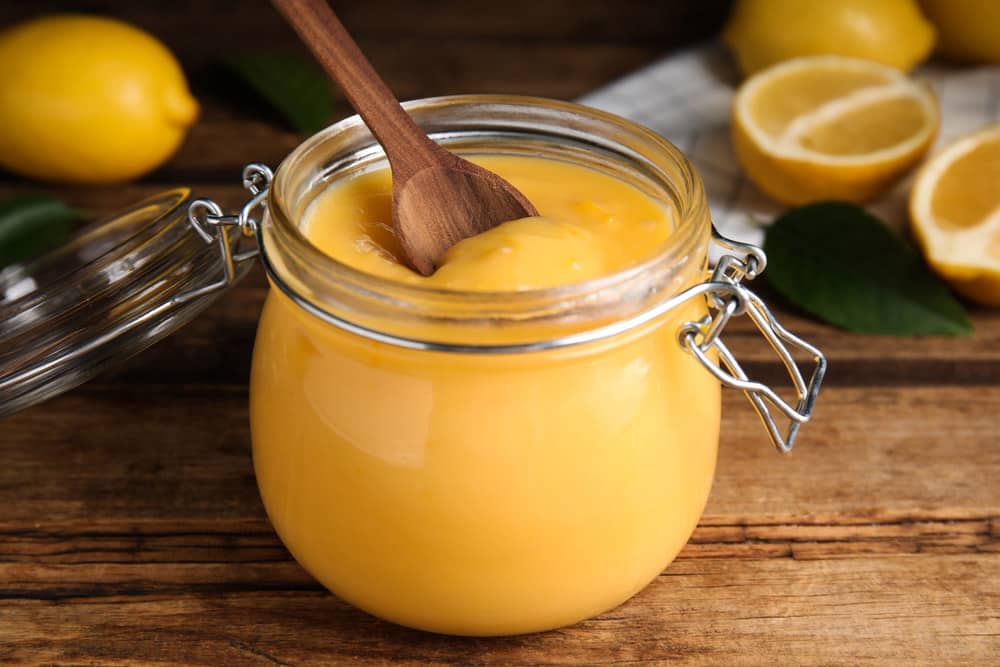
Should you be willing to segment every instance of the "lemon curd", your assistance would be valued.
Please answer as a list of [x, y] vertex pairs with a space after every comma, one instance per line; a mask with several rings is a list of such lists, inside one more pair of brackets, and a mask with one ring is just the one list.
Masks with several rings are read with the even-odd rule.
[[407, 268], [400, 259], [403, 255], [391, 227], [391, 175], [387, 169], [371, 171], [330, 188], [313, 204], [304, 225], [309, 239], [331, 257], [369, 273], [404, 282], [455, 290], [497, 291], [533, 289], [566, 285], [604, 276], [650, 257], [666, 241], [674, 226], [670, 209], [647, 197], [630, 184], [584, 166], [547, 159], [506, 156], [472, 156], [471, 160], [505, 177], [535, 204], [542, 216], [512, 221], [452, 246], [435, 273], [427, 278]]
[[[719, 384], [676, 342], [679, 323], [704, 315], [704, 305], [691, 302], [650, 323], [602, 341], [543, 351], [491, 354], [411, 349], [346, 332], [307, 312], [285, 294], [273, 289], [264, 308], [255, 348], [251, 392], [254, 463], [262, 498], [274, 527], [297, 560], [322, 583], [345, 600], [380, 617], [412, 627], [451, 634], [492, 635], [539, 631], [575, 622], [618, 605], [654, 579], [686, 543], [705, 505], [714, 471], [720, 415]], [[510, 314], [518, 299], [634, 270], [663, 252], [688, 212], [609, 173], [541, 156], [469, 156], [507, 179], [534, 203], [541, 216], [509, 222], [453, 246], [434, 275], [422, 277], [404, 266], [390, 226], [390, 176], [384, 168], [332, 179], [303, 211], [297, 227], [326, 258], [360, 271], [351, 280], [372, 280], [371, 292], [424, 287], [441, 315], [416, 318], [407, 331], [431, 340], [480, 339], [499, 342], [545, 339], [553, 334], [550, 318]], [[678, 290], [702, 279], [704, 254], [675, 269], [672, 286]], [[546, 306], [580, 329], [591, 323], [557, 294]], [[471, 301], [487, 310], [496, 300], [496, 313], [458, 322], [449, 309]], [[363, 321], [363, 313], [345, 307], [346, 317]]]

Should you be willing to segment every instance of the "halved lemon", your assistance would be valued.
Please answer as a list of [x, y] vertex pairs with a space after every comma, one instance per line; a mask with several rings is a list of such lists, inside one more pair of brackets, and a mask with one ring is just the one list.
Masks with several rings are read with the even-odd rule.
[[883, 192], [916, 164], [934, 141], [939, 125], [939, 113], [933, 93], [898, 70], [865, 60], [835, 56], [820, 56], [789, 60], [767, 69], [750, 78], [739, 89], [734, 99], [732, 133], [737, 157], [750, 178], [768, 195], [786, 204], [796, 205], [827, 199], [863, 202]]
[[929, 161], [919, 172], [910, 196], [911, 228], [930, 266], [958, 292], [971, 299], [987, 305], [1000, 306], [1000, 124], [995, 124], [954, 141]]

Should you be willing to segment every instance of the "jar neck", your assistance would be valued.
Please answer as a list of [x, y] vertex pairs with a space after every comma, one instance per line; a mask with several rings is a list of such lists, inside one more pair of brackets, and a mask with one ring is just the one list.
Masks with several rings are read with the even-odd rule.
[[627, 181], [674, 212], [677, 229], [643, 262], [595, 280], [553, 288], [508, 292], [463, 292], [406, 284], [367, 274], [325, 255], [306, 238], [301, 227], [308, 206], [329, 184], [377, 166], [385, 156], [365, 127], [355, 115], [311, 137], [288, 156], [276, 171], [261, 232], [262, 245], [272, 280], [309, 313], [338, 319], [392, 335], [431, 338], [442, 344], [507, 343], [570, 335], [631, 317], [656, 306], [699, 278], [707, 256], [710, 224], [702, 183], [690, 163], [673, 145], [639, 125], [583, 106], [541, 99], [500, 96], [464, 96], [419, 100], [406, 105], [416, 122], [438, 142], [456, 152], [549, 157], [585, 165]]

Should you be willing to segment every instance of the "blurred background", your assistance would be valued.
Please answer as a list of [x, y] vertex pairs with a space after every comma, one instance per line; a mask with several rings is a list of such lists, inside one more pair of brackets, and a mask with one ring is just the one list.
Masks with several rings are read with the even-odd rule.
[[[401, 99], [457, 93], [501, 92], [573, 99], [674, 49], [715, 35], [724, 21], [730, 4], [727, 0], [680, 1], [648, 0], [559, 0], [499, 2], [457, 0], [350, 0], [333, 3], [338, 14], [382, 76]], [[233, 167], [252, 160], [275, 164], [299, 141], [271, 110], [218, 66], [221, 58], [236, 51], [265, 50], [296, 54], [309, 62], [309, 53], [266, 0], [231, 2], [184, 0], [78, 2], [47, 0], [39, 2], [8, 2], [0, 4], [0, 27], [50, 13], [79, 12], [117, 17], [151, 33], [177, 55], [203, 112], [175, 159], [146, 180], [175, 181], [234, 178]], [[333, 118], [346, 116], [350, 108], [335, 89]]]

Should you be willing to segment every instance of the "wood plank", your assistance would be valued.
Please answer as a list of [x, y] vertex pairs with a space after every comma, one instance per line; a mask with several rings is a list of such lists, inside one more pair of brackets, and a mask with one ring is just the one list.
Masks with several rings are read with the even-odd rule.
[[520, 0], [499, 4], [485, 0], [437, 0], [433, 3], [413, 3], [406, 0], [395, 0], [391, 2], [339, 2], [334, 5], [344, 22], [359, 34], [386, 37], [413, 34], [440, 37], [456, 35], [502, 37], [521, 40], [538, 39], [580, 42], [603, 42], [614, 41], [666, 43], [678, 45], [713, 35], [727, 16], [731, 2], [727, 0], [708, 0], [701, 2], [644, 2], [640, 0], [627, 0], [611, 3], [604, 0]]
[[852, 522], [875, 522], [905, 518], [920, 520], [983, 518], [1000, 516], [1000, 485], [995, 484], [1000, 470], [1000, 437], [997, 427], [1000, 387], [879, 387], [842, 389], [831, 385], [817, 405], [814, 421], [804, 427], [799, 447], [789, 456], [768, 455], [763, 435], [749, 407], [729, 398], [724, 404], [723, 432], [716, 486], [706, 512], [706, 523], [725, 516], [724, 524], [736, 521], [826, 523], [842, 522], [849, 516]]
[[[86, 519], [33, 522], [20, 520], [0, 523], [0, 583], [0, 597], [26, 597], [32, 590], [49, 598], [92, 596], [98, 586], [102, 595], [108, 594], [107, 586], [121, 586], [159, 564], [229, 566], [237, 569], [243, 564], [286, 563], [292, 559], [265, 518], [251, 519], [143, 519]], [[826, 557], [857, 557], [877, 552], [884, 554], [946, 553], [957, 554], [991, 553], [999, 547], [1000, 537], [990, 532], [990, 521], [983, 519], [928, 521], [899, 520], [862, 524], [743, 524], [698, 526], [679, 558], [781, 558], [812, 559], [821, 553]], [[262, 585], [273, 588], [302, 584], [302, 575], [286, 569], [274, 568]], [[240, 576], [227, 569], [218, 569], [215, 581]], [[105, 567], [110, 565], [122, 566], [118, 575]], [[170, 584], [176, 587], [185, 583], [179, 579]]]
[[[543, 40], [598, 43], [646, 41], [672, 45], [702, 39], [715, 33], [727, 14], [731, 0], [705, 0], [698, 3], [625, 0], [609, 3], [604, 0], [514, 0], [501, 4], [484, 0], [436, 0], [432, 3], [413, 3], [406, 0], [367, 0], [363, 2], [344, 0], [332, 3], [345, 24], [358, 38], [386, 40], [413, 37], [432, 39], [493, 37], [516, 41]], [[243, 0], [236, 12], [231, 3], [214, 0], [152, 0], [138, 4], [109, 0], [91, 0], [85, 4], [87, 12], [115, 15], [155, 33], [183, 56], [211, 46], [236, 47], [268, 46], [286, 48], [298, 42], [265, 0]], [[0, 6], [0, 25], [45, 13], [67, 10], [64, 0], [36, 0], [30, 4], [10, 3]]]
[[[914, 387], [846, 388], [831, 386], [823, 396], [814, 422], [804, 427], [800, 444], [790, 457], [774, 453], [753, 413], [738, 392], [725, 392], [723, 430], [716, 481], [702, 525], [821, 524], [858, 524], [903, 521], [986, 520], [1000, 518], [1000, 443], [997, 426], [1000, 387]], [[124, 519], [263, 519], [250, 461], [246, 387], [232, 386], [94, 384], [16, 415], [0, 423], [0, 522]]]
[[[240, 565], [238, 580], [224, 579], [212, 565], [158, 565], [156, 573], [132, 574], [112, 566], [82, 570], [81, 574], [130, 578], [134, 587], [109, 590], [109, 594], [67, 599], [32, 597], [4, 600], [0, 639], [0, 659], [4, 662], [133, 664], [141, 661], [169, 665], [222, 664], [380, 664], [393, 659], [406, 664], [638, 664], [644, 661], [680, 660], [693, 665], [823, 664], [993, 664], [1000, 647], [1000, 558], [990, 554], [876, 557], [846, 560], [744, 559], [680, 559], [630, 602], [589, 621], [553, 633], [496, 639], [453, 638], [410, 631], [371, 618], [318, 589], [302, 590], [293, 577], [279, 590], [259, 590], [261, 572], [283, 572], [285, 565]], [[176, 577], [196, 590], [191, 582], [203, 582], [201, 592], [172, 591], [158, 583]]]

